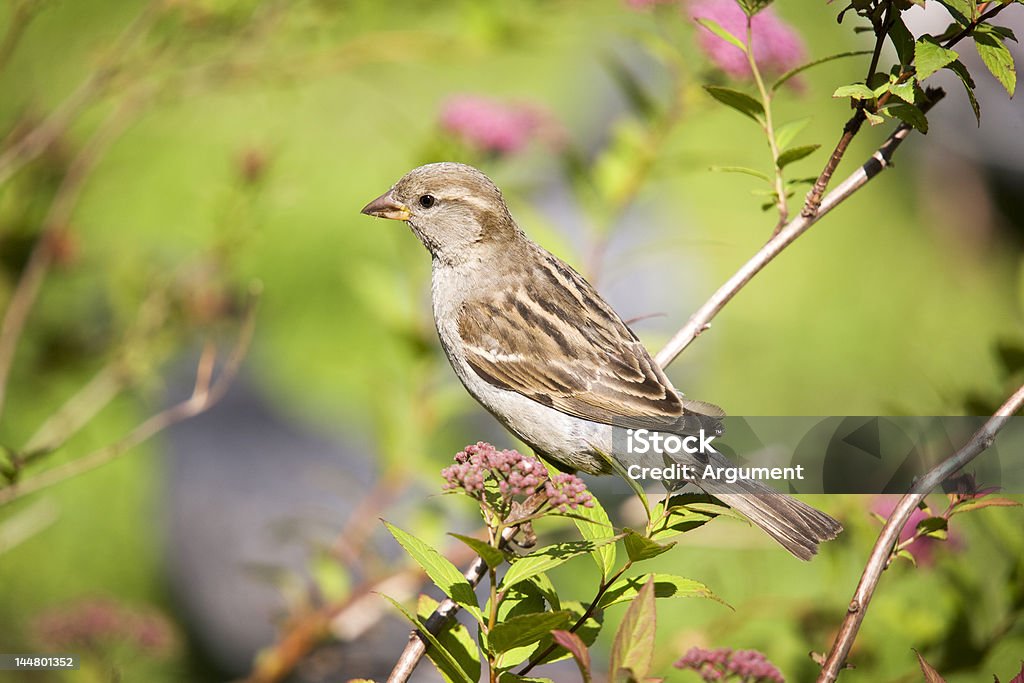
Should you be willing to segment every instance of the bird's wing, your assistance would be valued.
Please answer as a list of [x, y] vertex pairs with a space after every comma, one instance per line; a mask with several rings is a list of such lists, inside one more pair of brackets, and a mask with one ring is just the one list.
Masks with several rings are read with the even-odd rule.
[[458, 329], [470, 367], [485, 381], [577, 417], [608, 424], [632, 418], [674, 418], [684, 414], [684, 405], [677, 392], [634, 334], [578, 273], [543, 251], [543, 259], [531, 259], [526, 271], [508, 279], [506, 286], [478, 294], [467, 300], [459, 312]]

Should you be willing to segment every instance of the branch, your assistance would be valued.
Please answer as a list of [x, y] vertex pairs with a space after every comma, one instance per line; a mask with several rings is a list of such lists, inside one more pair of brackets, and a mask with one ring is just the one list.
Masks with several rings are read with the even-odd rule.
[[8, 18], [9, 23], [0, 42], [0, 73], [7, 66], [29, 25], [38, 14], [43, 4], [38, 0], [22, 0], [15, 3]]
[[[865, 110], [865, 103], [862, 99], [857, 104], [855, 113], [846, 123], [841, 137], [828, 161], [807, 196], [801, 213], [802, 217], [814, 217], [821, 209], [823, 195], [835, 171], [846, 152], [850, 143], [859, 131], [866, 119]], [[952, 48], [964, 38], [972, 34], [979, 25], [994, 17], [1012, 3], [998, 4], [994, 7], [983, 13], [943, 44], [946, 49]], [[884, 40], [891, 26], [892, 2], [887, 5], [882, 23], [876, 30], [876, 42], [865, 83], [875, 72]], [[886, 92], [879, 99], [877, 105], [879, 107], [887, 102], [892, 93]], [[911, 66], [900, 74], [900, 79], [912, 76], [915, 72]], [[923, 113], [927, 111], [927, 105], [921, 108]]]
[[195, 383], [191, 395], [186, 399], [149, 417], [120, 440], [81, 457], [0, 490], [0, 506], [50, 487], [95, 469], [116, 459], [160, 432], [178, 423], [205, 412], [221, 399], [236, 377], [250, 345], [255, 325], [255, 316], [257, 308], [256, 292], [254, 292], [236, 341], [220, 371], [214, 376], [216, 360], [216, 347], [210, 342], [204, 348], [197, 366]]
[[138, 349], [152, 343], [150, 339], [160, 331], [168, 315], [168, 293], [162, 288], [151, 294], [140, 307], [135, 321], [111, 359], [84, 385], [53, 413], [46, 418], [20, 450], [22, 465], [57, 450], [84, 427], [118, 395], [141, 380], [141, 373], [130, 360], [131, 355], [138, 355]]
[[[663, 368], [668, 366], [694, 339], [711, 326], [711, 321], [739, 291], [801, 235], [808, 231], [823, 216], [842, 203], [874, 177], [892, 165], [892, 156], [903, 141], [910, 133], [911, 127], [904, 123], [899, 125], [864, 165], [857, 169], [822, 201], [820, 210], [812, 216], [801, 214], [788, 223], [755, 254], [704, 303], [669, 340], [653, 359]], [[937, 88], [928, 90], [929, 103], [921, 108], [926, 111], [945, 96], [945, 92]]]
[[0, 325], [0, 416], [3, 412], [9, 375], [16, 350], [29, 314], [36, 300], [54, 259], [53, 241], [56, 234], [66, 228], [85, 183], [98, 162], [109, 146], [125, 129], [137, 112], [137, 102], [131, 101], [125, 103], [110, 115], [71, 162], [43, 221], [41, 230], [9, 302]]
[[960, 450], [925, 474], [900, 501], [884, 526], [873, 548], [849, 606], [839, 632], [818, 678], [818, 683], [834, 683], [851, 649], [865, 615], [868, 605], [902, 531], [912, 514], [928, 493], [991, 446], [996, 435], [1024, 405], [1024, 386], [1021, 386], [970, 439]]
[[120, 67], [120, 61], [148, 30], [159, 11], [159, 2], [154, 0], [147, 5], [114, 42], [111, 50], [107, 56], [63, 102], [55, 108], [43, 122], [16, 141], [7, 149], [0, 152], [0, 186], [4, 183], [26, 164], [40, 155], [71, 126], [75, 118], [101, 93]]
[[[428, 641], [417, 629], [410, 633], [408, 643], [396, 662], [388, 678], [386, 683], [406, 683], [426, 652]], [[433, 635], [440, 633], [454, 618], [459, 609], [459, 604], [447, 597], [429, 617], [425, 624], [426, 630]], [[488, 572], [487, 563], [478, 556], [463, 574], [474, 589]], [[519, 533], [520, 528], [517, 524], [505, 528], [502, 533], [500, 546], [506, 545]]]

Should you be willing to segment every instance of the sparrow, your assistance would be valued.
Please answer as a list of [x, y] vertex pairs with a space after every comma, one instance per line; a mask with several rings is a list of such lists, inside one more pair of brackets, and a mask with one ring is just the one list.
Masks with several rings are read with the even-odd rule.
[[[672, 422], [694, 426], [717, 425], [724, 412], [715, 405], [683, 398], [629, 327], [578, 272], [528, 238], [513, 219], [498, 187], [481, 171], [460, 163], [446, 162], [425, 165], [408, 172], [388, 191], [364, 206], [362, 214], [405, 222], [432, 255], [432, 309], [438, 336], [453, 370], [472, 397], [537, 454], [563, 470], [599, 474], [614, 473], [609, 456], [625, 467], [634, 464], [663, 467], [664, 462], [641, 462], [641, 456], [624, 451], [621, 438], [613, 438], [614, 430]], [[843, 528], [834, 518], [787, 495], [775, 492], [758, 482], [698, 479], [693, 483], [746, 516], [799, 559], [810, 560], [820, 542], [834, 538]], [[731, 464], [721, 454], [673, 454], [674, 460], [697, 467]]]

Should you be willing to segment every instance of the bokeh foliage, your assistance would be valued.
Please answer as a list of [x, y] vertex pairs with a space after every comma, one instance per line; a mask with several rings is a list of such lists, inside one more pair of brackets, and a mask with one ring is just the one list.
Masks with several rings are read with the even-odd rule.
[[[288, 419], [331, 436], [369, 443], [382, 476], [416, 484], [410, 497], [438, 489], [437, 472], [484, 421], [441, 357], [428, 312], [428, 258], [402, 226], [372, 221], [357, 211], [412, 166], [455, 151], [480, 164], [504, 189], [512, 209], [531, 236], [578, 267], [601, 272], [596, 282], [626, 319], [663, 312], [634, 326], [655, 350], [701, 301], [767, 238], [774, 224], [748, 193], [753, 180], [709, 172], [709, 165], [763, 166], [767, 152], [757, 130], [711, 100], [700, 86], [712, 78], [693, 43], [694, 28], [673, 7], [635, 13], [619, 2], [395, 2], [331, 1], [178, 0], [156, 3], [144, 33], [122, 51], [117, 39], [144, 8], [140, 1], [9, 2], [0, 8], [0, 30], [10, 26], [20, 5], [39, 9], [0, 73], [0, 130], [12, 132], [5, 145], [39, 122], [104, 63], [118, 64], [48, 150], [0, 187], [0, 307], [7, 302], [69, 164], [108, 117], [126, 107], [125, 130], [99, 158], [61, 235], [67, 252], [46, 281], [14, 360], [0, 444], [21, 446], [56, 407], [132, 342], [126, 389], [45, 465], [69, 460], [116, 440], [165, 401], [164, 376], [208, 337], [231, 340], [238, 300], [255, 277], [263, 293], [246, 374]], [[896, 168], [835, 212], [748, 287], [669, 371], [678, 387], [738, 414], [960, 414], [972, 396], [1000, 396], [1008, 377], [996, 348], [1022, 338], [1019, 244], [1001, 233], [983, 242], [929, 212], [928, 192], [951, 192], [956, 171], [939, 187], [922, 186], [913, 158], [932, 138], [913, 137]], [[684, 600], [661, 612], [659, 662], [665, 667], [691, 644], [757, 647], [797, 681], [814, 675], [807, 649], [825, 647], [876, 529], [863, 499], [814, 500], [850, 528], [816, 563], [800, 565], [738, 524], [713, 523], [652, 565], [703, 581], [737, 609]], [[109, 466], [0, 511], [0, 522], [42, 518], [45, 528], [0, 556], [0, 651], [34, 649], [30, 623], [41, 610], [96, 592], [175, 611], [164, 595], [158, 538], [159, 438]], [[1012, 671], [1024, 641], [1019, 623], [1022, 541], [1013, 511], [987, 510], [964, 521], [961, 546], [949, 545], [931, 568], [897, 567], [885, 582], [854, 655], [859, 663], [849, 680], [914, 679], [916, 646], [952, 681]], [[560, 152], [539, 145], [511, 158], [478, 158], [439, 143], [438, 111], [450, 95], [467, 92], [540, 103], [562, 124], [570, 144], [606, 180], [630, 162], [644, 117], [608, 64], [623, 65], [663, 109], [676, 82], [682, 119], [659, 143], [655, 160], [629, 207], [569, 193]], [[775, 104], [780, 120], [814, 116], [800, 137], [831, 147], [850, 111], [832, 92], [864, 71], [856, 60], [840, 60], [810, 72]], [[824, 3], [779, 3], [778, 11], [800, 30], [812, 55], [865, 48], [868, 39], [835, 22], [836, 8]], [[189, 679], [192, 653], [184, 648], [160, 665], [127, 659], [124, 676], [143, 665], [146, 681]], [[165, 292], [167, 311], [142, 343], [128, 336], [154, 292]], [[886, 131], [870, 129], [853, 142], [849, 164], [867, 158]], [[442, 543], [442, 525], [415, 517], [402, 525]], [[665, 69], [664, 45], [678, 48], [679, 72]], [[825, 159], [821, 150], [798, 166], [813, 176]], [[968, 106], [964, 93], [954, 91], [942, 106]], [[599, 269], [590, 260], [596, 245], [606, 245]]]

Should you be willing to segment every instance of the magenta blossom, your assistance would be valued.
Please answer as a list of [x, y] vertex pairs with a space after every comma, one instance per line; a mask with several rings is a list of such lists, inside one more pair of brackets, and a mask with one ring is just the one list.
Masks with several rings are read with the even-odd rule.
[[529, 497], [543, 491], [552, 507], [564, 512], [581, 506], [593, 507], [593, 499], [582, 480], [574, 475], [560, 473], [549, 478], [547, 470], [539, 459], [524, 455], [514, 450], [498, 450], [490, 444], [479, 442], [466, 448], [455, 456], [455, 463], [440, 472], [446, 481], [443, 488], [450, 491], [461, 490], [478, 500], [482, 499], [487, 478], [495, 479], [503, 501], [508, 502], [515, 496]]
[[33, 623], [33, 631], [38, 642], [48, 648], [70, 651], [86, 650], [101, 651], [113, 646], [125, 644], [150, 657], [165, 658], [175, 649], [176, 639], [174, 629], [166, 617], [153, 609], [132, 607], [109, 598], [96, 598], [83, 600], [46, 611], [36, 617]]
[[694, 646], [679, 660], [675, 663], [675, 668], [691, 670], [699, 674], [705, 682], [727, 681], [734, 678], [742, 683], [786, 683], [781, 673], [761, 652], [754, 650], [734, 650], [727, 648], [708, 650]]
[[533, 140], [542, 140], [552, 144], [559, 144], [563, 133], [549, 112], [535, 105], [527, 103], [508, 103], [473, 95], [458, 95], [447, 100], [442, 107], [439, 122], [442, 129], [458, 138], [465, 144], [480, 152], [492, 154], [508, 154], [521, 151]]
[[[751, 41], [755, 60], [760, 70], [780, 74], [805, 62], [806, 52], [805, 45], [796, 31], [775, 14], [772, 8], [768, 6], [751, 19]], [[692, 19], [709, 19], [719, 24], [727, 31], [743, 41], [747, 38], [747, 16], [734, 0], [696, 0], [688, 4], [687, 12]], [[746, 55], [736, 46], [701, 27], [698, 31], [698, 43], [701, 49], [716, 66], [733, 78], [749, 78], [751, 73]]]

